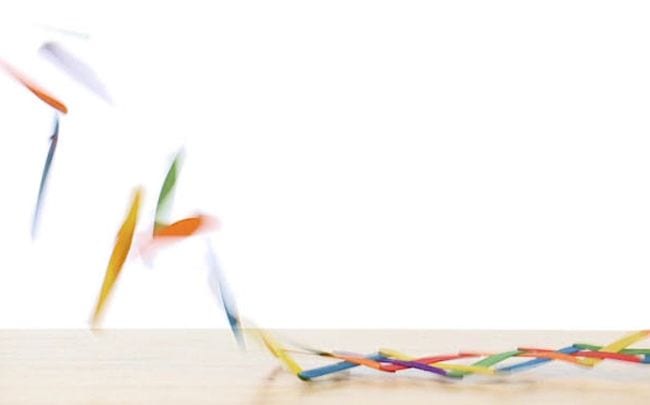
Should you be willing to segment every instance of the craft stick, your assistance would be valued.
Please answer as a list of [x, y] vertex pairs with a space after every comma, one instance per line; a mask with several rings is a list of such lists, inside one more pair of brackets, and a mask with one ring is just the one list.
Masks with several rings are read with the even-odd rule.
[[607, 359], [639, 363], [643, 361], [641, 357], [634, 355], [618, 353], [614, 353], [598, 351], [580, 351], [574, 355], [579, 356], [590, 358], [603, 359]]
[[[307, 370], [303, 370], [298, 376], [302, 379], [306, 381], [315, 378], [343, 371], [360, 366], [360, 364], [353, 362], [344, 361], [333, 364]], [[376, 353], [364, 357], [368, 359], [377, 361], [382, 359], [384, 357]]]
[[179, 170], [180, 170], [181, 160], [183, 156], [183, 152], [181, 149], [176, 155], [166, 174], [161, 188], [157, 202], [155, 214], [154, 235], [157, 228], [164, 227], [167, 220], [167, 214], [170, 208], [173, 197], [175, 187]]
[[67, 29], [64, 29], [44, 24], [35, 24], [38, 26], [42, 29], [50, 31], [57, 32], [62, 34], [79, 38], [86, 40], [90, 38], [90, 35], [87, 33], [80, 32]]
[[383, 365], [379, 362], [375, 360], [369, 359], [361, 355], [353, 354], [348, 354], [337, 352], [332, 352], [334, 353], [323, 354], [323, 356], [331, 357], [365, 366], [380, 371], [390, 372], [394, 372], [393, 370], [385, 369]]
[[294, 359], [284, 349], [269, 333], [258, 329], [256, 332], [262, 340], [264, 344], [267, 348], [275, 357], [279, 359], [284, 366], [292, 373], [301, 378], [300, 376], [302, 369]]
[[196, 215], [198, 216], [189, 217], [175, 222], [169, 225], [158, 228], [154, 230], [154, 239], [165, 238], [176, 238], [192, 236], [202, 230], [215, 229], [218, 223], [215, 218], [205, 215]]
[[59, 44], [52, 42], [46, 42], [39, 49], [40, 53], [75, 80], [93, 92], [98, 96], [108, 103], [112, 105], [112, 100], [105, 87], [96, 74], [89, 66]]
[[[509, 373], [522, 370], [532, 368], [552, 361], [555, 359], [538, 357], [537, 358], [512, 365], [507, 366], [498, 368], [495, 370], [499, 373]], [[570, 346], [558, 350], [557, 352], [566, 354], [570, 354], [579, 351], [579, 349]]]
[[[491, 367], [503, 361], [520, 354], [520, 351], [515, 350], [501, 353], [494, 354], [476, 362], [470, 366], [485, 367]], [[451, 371], [449, 375], [454, 377], [458, 376], [462, 376], [472, 373], [468, 371]]]
[[552, 351], [548, 350], [539, 351], [532, 349], [528, 349], [520, 348], [519, 350], [523, 351], [523, 353], [519, 354], [518, 357], [526, 357], [545, 358], [562, 361], [570, 363], [584, 366], [588, 366], [585, 360], [570, 354], [562, 353], [556, 351]]
[[222, 270], [210, 243], [206, 238], [207, 252], [208, 272], [208, 279], [209, 285], [214, 295], [220, 299], [227, 317], [231, 330], [241, 348], [245, 348], [245, 344], [241, 328], [241, 324], [233, 294], [231, 293]]
[[93, 328], [97, 325], [103, 312], [107, 300], [121, 271], [129, 252], [137, 222], [139, 208], [141, 203], [142, 190], [138, 188], [134, 194], [129, 211], [118, 233], [114, 247], [112, 252], [92, 319], [92, 324]]
[[[429, 365], [440, 362], [459, 359], [473, 357], [477, 357], [476, 355], [468, 354], [457, 354], [455, 355], [447, 355], [428, 357], [417, 358], [412, 360], [411, 361]], [[398, 371], [412, 367], [407, 366], [394, 364], [386, 366], [387, 369], [392, 369]], [[383, 354], [381, 349], [379, 354]]]
[[[403, 367], [402, 369], [410, 368], [414, 368], [429, 372], [443, 376], [448, 376], [447, 372], [441, 368], [431, 366], [427, 364], [415, 361], [411, 361], [401, 360], [393, 358], [387, 357], [383, 357], [379, 361], [392, 363], [394, 365]], [[382, 371], [396, 371], [390, 368], [386, 368]]]
[[32, 240], [35, 238], [39, 221], [44, 190], [46, 185], [54, 155], [58, 143], [59, 123], [58, 115], [55, 114], [55, 120], [53, 133], [50, 138], [50, 144], [47, 156], [44, 165], [40, 182], [36, 205], [33, 217], [31, 233]]
[[68, 111], [67, 107], [62, 102], [52, 95], [30, 80], [26, 78], [27, 77], [4, 61], [0, 59], [0, 67], [3, 67], [14, 79], [20, 83], [36, 96], [44, 102], [62, 113], [66, 114]]

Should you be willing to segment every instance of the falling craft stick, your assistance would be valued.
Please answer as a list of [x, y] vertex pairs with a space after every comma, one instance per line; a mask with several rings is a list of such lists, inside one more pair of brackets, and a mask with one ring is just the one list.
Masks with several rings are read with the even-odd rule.
[[59, 100], [27, 78], [17, 70], [1, 59], [0, 60], [0, 66], [15, 79], [40, 99], [65, 115], [68, 111], [67, 107]]
[[129, 252], [137, 222], [139, 208], [141, 203], [142, 193], [141, 189], [137, 189], [134, 194], [129, 211], [118, 233], [115, 245], [112, 252], [92, 319], [93, 328], [97, 325], [103, 312], [107, 300], [121, 271]]
[[105, 101], [112, 105], [112, 100], [105, 87], [96, 74], [90, 67], [64, 48], [59, 44], [52, 42], [45, 42], [38, 51], [49, 60], [60, 68], [79, 83], [83, 85]]
[[42, 29], [49, 31], [57, 32], [66, 35], [75, 37], [86, 40], [90, 38], [90, 34], [85, 33], [72, 30], [59, 28], [44, 24], [35, 24]]
[[154, 235], [154, 239], [163, 238], [171, 238], [188, 237], [196, 234], [200, 231], [209, 230], [216, 228], [218, 222], [215, 218], [205, 215], [196, 215], [198, 216], [189, 217], [178, 221], [166, 226], [162, 226], [155, 230]]
[[221, 301], [231, 329], [237, 341], [241, 348], [245, 348], [245, 344], [241, 329], [241, 323], [234, 298], [227, 283], [219, 264], [216, 256], [212, 248], [208, 239], [206, 239], [207, 250], [208, 274], [208, 283], [214, 295]]
[[181, 150], [176, 155], [171, 165], [170, 166], [163, 182], [157, 203], [155, 212], [154, 233], [157, 229], [166, 225], [167, 217], [171, 205], [171, 201], [173, 198], [178, 172], [180, 170], [181, 160], [183, 156], [183, 151]]
[[58, 115], [55, 115], [55, 121], [53, 133], [50, 138], [50, 144], [46, 160], [44, 165], [40, 182], [36, 205], [33, 218], [31, 235], [33, 240], [36, 234], [41, 208], [43, 194], [48, 177], [58, 141], [59, 125], [59, 120]]
[[287, 370], [299, 377], [302, 371], [302, 369], [298, 364], [293, 358], [292, 356], [287, 353], [285, 349], [278, 341], [273, 338], [271, 334], [265, 331], [257, 329], [256, 333], [261, 339], [264, 344], [274, 356], [278, 358], [283, 365], [287, 368]]

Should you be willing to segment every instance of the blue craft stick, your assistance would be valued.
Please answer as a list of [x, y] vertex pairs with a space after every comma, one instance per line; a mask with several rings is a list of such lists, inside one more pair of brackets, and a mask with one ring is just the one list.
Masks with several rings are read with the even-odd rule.
[[33, 217], [31, 235], [33, 240], [35, 238], [37, 230], [40, 214], [43, 197], [45, 188], [56, 149], [58, 141], [59, 127], [59, 122], [58, 115], [55, 114], [54, 128], [53, 133], [50, 138], [50, 145], [42, 173], [37, 199], [37, 201]]
[[[339, 372], [359, 366], [359, 364], [347, 361], [342, 361], [337, 363], [308, 370], [304, 370], [298, 374], [298, 377], [304, 380], [308, 380], [319, 377], [334, 373]], [[364, 357], [369, 359], [377, 361], [381, 361], [384, 357], [377, 353], [375, 353]]]
[[[526, 361], [516, 364], [495, 369], [498, 372], [508, 372], [521, 371], [521, 369], [529, 368], [538, 366], [545, 363], [552, 361], [554, 359], [546, 358], [537, 358], [530, 360]], [[581, 350], [573, 346], [568, 346], [557, 351], [566, 354], [573, 354]]]
[[236, 340], [242, 349], [246, 348], [241, 328], [241, 324], [234, 298], [228, 286], [215, 254], [208, 240], [206, 238], [207, 246], [207, 257], [209, 268], [209, 284], [214, 294], [218, 296], [221, 301], [229, 323], [232, 332]]

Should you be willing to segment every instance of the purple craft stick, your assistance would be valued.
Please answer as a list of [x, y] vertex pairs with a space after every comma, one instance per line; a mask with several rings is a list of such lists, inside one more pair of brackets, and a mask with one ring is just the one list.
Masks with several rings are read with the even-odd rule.
[[406, 367], [419, 369], [425, 371], [433, 373], [444, 376], [449, 376], [447, 372], [443, 369], [436, 367], [431, 366], [426, 364], [412, 361], [404, 361], [390, 358], [386, 357], [383, 357], [377, 360], [381, 362], [386, 362]]
[[58, 66], [73, 78], [85, 86], [108, 103], [113, 104], [111, 99], [103, 84], [92, 69], [57, 43], [51, 42], [46, 42], [40, 47], [40, 52], [51, 61]]

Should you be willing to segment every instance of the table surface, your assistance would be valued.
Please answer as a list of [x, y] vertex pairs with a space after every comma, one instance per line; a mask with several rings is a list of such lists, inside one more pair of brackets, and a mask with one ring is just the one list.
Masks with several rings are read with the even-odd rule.
[[[582, 404], [650, 404], [650, 365], [631, 365], [607, 360], [592, 370], [556, 362], [508, 377], [489, 377], [471, 376], [459, 381], [453, 381], [417, 371], [391, 374], [358, 368], [338, 376], [305, 382], [284, 371], [273, 357], [260, 345], [249, 344], [246, 352], [240, 351], [228, 330], [109, 330], [97, 332], [82, 330], [0, 330], [0, 404], [192, 404], [215, 403], [272, 404], [352, 402], [394, 403], [398, 400], [419, 403], [467, 404], [473, 402], [484, 404], [550, 404], [561, 403]], [[433, 355], [460, 351], [506, 351], [521, 346], [557, 348], [576, 342], [605, 344], [620, 337], [623, 332], [555, 331], [441, 331], [401, 330], [294, 330], [275, 333], [317, 347], [369, 353], [387, 346], [414, 355]], [[316, 358], [307, 358], [307, 363], [323, 362]]]

